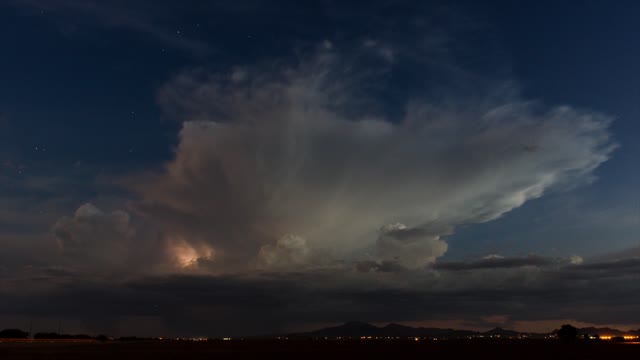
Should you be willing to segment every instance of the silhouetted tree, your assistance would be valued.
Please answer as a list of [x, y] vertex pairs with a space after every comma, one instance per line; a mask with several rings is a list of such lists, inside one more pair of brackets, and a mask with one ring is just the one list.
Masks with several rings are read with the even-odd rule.
[[29, 334], [28, 332], [25, 332], [18, 329], [6, 329], [1, 331], [0, 332], [0, 338], [14, 338], [12, 339], [19, 338], [28, 338]]
[[564, 326], [563, 324], [557, 334], [559, 339], [563, 342], [572, 342], [576, 340], [577, 338], [578, 333], [578, 329], [573, 326], [569, 324], [565, 324]]

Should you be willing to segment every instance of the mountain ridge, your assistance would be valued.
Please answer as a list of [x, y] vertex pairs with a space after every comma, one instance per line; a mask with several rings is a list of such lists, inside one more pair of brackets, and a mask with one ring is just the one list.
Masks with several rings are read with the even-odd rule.
[[[364, 337], [381, 338], [407, 338], [411, 337], [428, 338], [456, 338], [479, 337], [507, 338], [522, 337], [536, 337], [543, 338], [549, 336], [556, 336], [558, 329], [545, 333], [523, 332], [497, 327], [483, 332], [463, 329], [414, 327], [395, 323], [390, 323], [383, 326], [378, 326], [364, 322], [356, 321], [350, 321], [343, 324], [331, 327], [327, 327], [307, 332], [289, 334], [286, 336], [297, 337], [330, 338], [360, 338]], [[640, 336], [640, 330], [632, 330], [626, 331], [605, 327], [602, 328], [590, 327], [578, 328], [578, 334], [605, 335], [612, 336], [635, 335]]]

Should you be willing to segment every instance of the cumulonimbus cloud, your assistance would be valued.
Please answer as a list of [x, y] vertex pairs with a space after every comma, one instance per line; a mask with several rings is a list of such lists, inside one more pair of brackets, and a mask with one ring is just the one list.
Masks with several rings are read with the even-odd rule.
[[557, 186], [569, 186], [592, 179], [594, 169], [608, 159], [614, 147], [608, 129], [610, 118], [599, 113], [567, 107], [549, 107], [511, 94], [506, 101], [489, 94], [484, 98], [449, 99], [445, 104], [417, 96], [407, 99], [402, 115], [395, 120], [369, 111], [358, 98], [365, 83], [376, 79], [342, 76], [340, 58], [326, 48], [312, 61], [262, 72], [258, 69], [234, 69], [228, 74], [209, 74], [203, 71], [183, 72], [162, 88], [158, 98], [166, 113], [183, 121], [174, 157], [161, 172], [147, 173], [129, 180], [130, 186], [140, 197], [134, 208], [153, 222], [167, 235], [212, 248], [220, 269], [235, 270], [254, 264], [305, 267], [330, 257], [337, 260], [358, 259], [392, 262], [415, 269], [433, 262], [448, 249], [442, 237], [451, 233], [456, 225], [490, 221]]

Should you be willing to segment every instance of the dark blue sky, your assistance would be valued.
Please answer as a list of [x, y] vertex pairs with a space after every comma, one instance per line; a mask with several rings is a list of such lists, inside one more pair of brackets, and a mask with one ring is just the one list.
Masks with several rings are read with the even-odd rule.
[[[640, 29], [635, 17], [639, 5], [630, 1], [607, 4], [591, 0], [581, 4], [546, 2], [518, 4], [507, 1], [488, 4], [457, 2], [449, 6], [402, 2], [396, 5], [376, 4], [364, 10], [358, 6], [316, 1], [304, 5], [280, 1], [277, 6], [249, 2], [241, 5], [218, 5], [196, 2], [187, 6], [163, 2], [152, 6], [143, 2], [81, 5], [70, 2], [14, 2], [2, 5], [0, 39], [5, 50], [0, 58], [2, 128], [2, 162], [25, 166], [21, 176], [71, 176], [85, 191], [75, 192], [75, 206], [96, 196], [96, 189], [89, 185], [100, 172], [116, 174], [146, 167], [155, 167], [170, 159], [179, 125], [163, 118], [156, 101], [157, 89], [181, 69], [201, 66], [214, 71], [279, 59], [289, 60], [315, 43], [328, 39], [338, 44], [348, 44], [355, 38], [378, 36], [409, 45], [424, 36], [405, 23], [421, 11], [436, 15], [432, 22], [463, 39], [453, 46], [455, 61], [469, 67], [514, 76], [524, 97], [555, 105], [567, 104], [608, 113], [616, 119], [612, 129], [620, 148], [612, 159], [598, 169], [599, 182], [570, 195], [580, 199], [582, 209], [611, 208], [626, 215], [639, 209], [637, 155], [640, 151], [637, 141], [639, 108], [640, 46], [637, 40]], [[513, 214], [493, 227], [521, 222], [552, 205], [543, 201], [528, 213]], [[614, 229], [616, 239], [608, 239], [608, 246], [623, 247], [635, 241], [630, 229]], [[491, 243], [496, 236], [517, 237], [506, 229], [498, 232], [461, 234], [460, 239], [480, 237]], [[411, 67], [397, 70], [390, 84], [402, 88], [413, 86], [403, 73], [415, 71]], [[599, 241], [591, 231], [576, 233], [575, 237], [587, 236], [583, 245], [593, 252]], [[598, 229], [598, 239], [611, 230]], [[3, 171], [9, 176], [16, 176], [6, 165]], [[521, 251], [533, 251], [539, 244], [534, 244]], [[507, 238], [492, 246], [499, 250]], [[395, 111], [392, 94], [388, 105]], [[4, 189], [9, 194], [17, 189]]]
[[[466, 192], [478, 184], [465, 185], [450, 194], [452, 200], [461, 193], [471, 199], [463, 206], [451, 200], [451, 209], [438, 209], [421, 219], [414, 208], [385, 218], [386, 223], [404, 222], [412, 229], [396, 228], [388, 231], [415, 231], [434, 241], [446, 240], [448, 246], [429, 260], [457, 261], [492, 255], [596, 258], [639, 245], [640, 215], [639, 123], [640, 109], [640, 4], [634, 1], [603, 2], [511, 1], [400, 2], [378, 1], [367, 3], [332, 1], [238, 1], [229, 3], [210, 1], [129, 1], [11, 0], [0, 3], [0, 194], [4, 210], [0, 211], [0, 244], [15, 252], [5, 270], [10, 273], [22, 266], [69, 266], [28, 248], [41, 245], [50, 251], [71, 238], [76, 240], [89, 233], [84, 225], [70, 228], [83, 210], [119, 224], [121, 210], [133, 228], [131, 237], [160, 239], [130, 253], [183, 241], [189, 259], [209, 259], [216, 246], [213, 236], [243, 237], [221, 225], [203, 230], [206, 215], [190, 218], [190, 189], [198, 189], [211, 203], [238, 196], [243, 202], [248, 191], [232, 186], [213, 195], [218, 180], [199, 161], [224, 162], [243, 150], [220, 150], [214, 141], [191, 140], [187, 123], [202, 119], [220, 122], [203, 95], [229, 114], [240, 116], [254, 105], [272, 109], [259, 98], [232, 106], [228, 100], [254, 90], [257, 94], [265, 83], [282, 84], [292, 79], [309, 80], [325, 69], [319, 65], [325, 50], [341, 59], [328, 67], [331, 79], [350, 90], [350, 96], [323, 107], [347, 119], [376, 118], [399, 128], [409, 120], [415, 99], [438, 107], [442, 118], [472, 117], [464, 129], [476, 127], [473, 112], [488, 114], [494, 104], [533, 104], [524, 116], [547, 114], [560, 105], [584, 113], [576, 127], [603, 114], [612, 120], [605, 143], [618, 145], [611, 153], [573, 144], [570, 130], [550, 128], [539, 137], [559, 146], [545, 155], [529, 144], [521, 146], [544, 159], [564, 151], [581, 155], [553, 162], [575, 161], [567, 178], [543, 184], [543, 194], [517, 179], [503, 187], [521, 186], [526, 199], [506, 209], [480, 210], [485, 202], [498, 206], [514, 196], [490, 202], [494, 190], [485, 187], [473, 196]], [[455, 137], [446, 138], [451, 149], [428, 164], [454, 160], [433, 171], [434, 177], [389, 164], [388, 187], [407, 186], [427, 178], [425, 187], [453, 183], [447, 178], [476, 168], [473, 147]], [[337, 161], [341, 156], [374, 161], [349, 152], [336, 134], [334, 150], [325, 150], [308, 175], [318, 181], [299, 185], [307, 191], [339, 184], [323, 177], [331, 168], [322, 156]], [[189, 175], [202, 180], [186, 190], [175, 190], [178, 180], [159, 176], [190, 161], [196, 159]], [[234, 72], [244, 79], [245, 71], [257, 80], [244, 90], [228, 84], [216, 88], [213, 80]], [[478, 165], [478, 174], [508, 174], [511, 164]], [[517, 176], [548, 174], [535, 165], [530, 168], [513, 163]], [[371, 244], [344, 250], [348, 260], [375, 250]], [[250, 248], [240, 239], [222, 248], [226, 254]], [[349, 179], [359, 179], [374, 167], [356, 168]], [[604, 156], [604, 161], [582, 164], [583, 156]], [[329, 97], [342, 99], [340, 92], [323, 83]], [[489, 140], [479, 152], [504, 145], [497, 140]], [[261, 255], [269, 249], [266, 239], [256, 242]], [[168, 200], [161, 194], [174, 188], [177, 199]], [[395, 202], [385, 198], [378, 206], [391, 208]], [[359, 190], [378, 189], [365, 180]], [[420, 163], [409, 156], [406, 167]], [[227, 173], [226, 181], [243, 183]], [[304, 228], [307, 222], [297, 219], [298, 229]], [[335, 219], [326, 228], [340, 228]], [[227, 205], [228, 213], [243, 212]], [[392, 253], [395, 262], [405, 253]], [[247, 256], [228, 259], [245, 262]], [[376, 246], [387, 241], [381, 234]], [[255, 188], [270, 186], [256, 181]], [[153, 207], [171, 203], [161, 210]]]

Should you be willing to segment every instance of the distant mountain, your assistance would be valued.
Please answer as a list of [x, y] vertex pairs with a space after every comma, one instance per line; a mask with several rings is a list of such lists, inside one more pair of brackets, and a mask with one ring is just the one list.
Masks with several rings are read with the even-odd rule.
[[372, 336], [377, 336], [381, 329], [373, 325], [367, 323], [352, 321], [339, 326], [320, 329], [309, 333], [299, 334], [300, 335], [315, 337], [328, 337], [332, 338], [339, 337], [349, 337]]
[[418, 336], [419, 329], [411, 327], [393, 323], [391, 323], [380, 329], [380, 331], [384, 336], [401, 337], [413, 337]]
[[[485, 332], [479, 332], [475, 331], [446, 328], [434, 328], [414, 327], [392, 323], [382, 327], [377, 326], [363, 322], [352, 321], [338, 326], [325, 328], [309, 332], [293, 334], [287, 335], [293, 337], [332, 338], [346, 337], [349, 338], [372, 337], [384, 338], [391, 337], [407, 338], [411, 337], [442, 338], [454, 339], [472, 337], [496, 337], [505, 338], [522, 336], [526, 336], [542, 338], [546, 335], [553, 335], [557, 334], [558, 329], [550, 333], [537, 334], [533, 333], [523, 333], [498, 327]], [[616, 336], [631, 335], [640, 335], [640, 330], [636, 331], [622, 331], [617, 329], [588, 327], [587, 328], [578, 329], [579, 334], [592, 334]]]
[[498, 327], [483, 333], [483, 335], [488, 336], [512, 337], [515, 336], [521, 335], [521, 333], [513, 330], [506, 330], [502, 328]]
[[[476, 336], [483, 335], [479, 332], [467, 330], [459, 330], [448, 328], [435, 328], [413, 327], [392, 323], [382, 327], [378, 327], [367, 323], [359, 322], [348, 322], [344, 324], [334, 327], [325, 328], [309, 332], [289, 335], [296, 337], [313, 337], [321, 338], [325, 337], [329, 338], [348, 337], [354, 338], [367, 337], [380, 337], [378, 338], [397, 337], [403, 338], [412, 337], [423, 337], [462, 338], [470, 336]], [[502, 336], [512, 336], [511, 333], [517, 334], [519, 333], [508, 330], [499, 329]], [[499, 331], [495, 329], [491, 331]]]
[[389, 337], [435, 337], [444, 336], [451, 333], [457, 330], [451, 329], [433, 328], [413, 327], [392, 323], [380, 329], [381, 329], [380, 336]]

